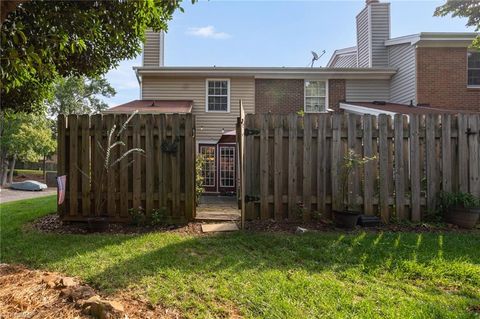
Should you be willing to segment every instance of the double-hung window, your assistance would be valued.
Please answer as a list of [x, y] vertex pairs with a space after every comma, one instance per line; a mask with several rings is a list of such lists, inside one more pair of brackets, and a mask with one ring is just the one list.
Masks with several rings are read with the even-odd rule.
[[305, 107], [304, 112], [308, 113], [326, 112], [326, 93], [327, 89], [326, 81], [305, 81], [305, 86], [304, 90], [305, 94]]
[[207, 81], [206, 112], [229, 112], [229, 104], [230, 96], [229, 98], [230, 90], [230, 84], [228, 79], [209, 79]]
[[470, 51], [467, 53], [468, 63], [468, 86], [475, 87], [480, 87], [480, 51]]

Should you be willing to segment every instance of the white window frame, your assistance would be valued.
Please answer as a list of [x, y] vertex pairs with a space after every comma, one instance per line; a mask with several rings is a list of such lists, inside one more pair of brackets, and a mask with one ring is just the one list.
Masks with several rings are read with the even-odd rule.
[[[329, 102], [328, 98], [329, 92], [329, 81], [327, 80], [306, 79], [305, 79], [304, 80], [304, 108], [303, 108], [305, 113], [310, 113], [314, 114], [323, 113], [328, 113], [329, 109]], [[324, 82], [325, 84], [325, 97], [324, 95], [325, 101], [325, 109], [326, 110], [317, 112], [307, 111], [306, 106], [307, 95], [306, 94], [306, 82]], [[320, 97], [321, 99], [321, 96], [307, 96], [310, 97]]]
[[[236, 144], [226, 145], [220, 144], [222, 145], [218, 145], [218, 169], [219, 177], [218, 175], [219, 183], [220, 187], [225, 188], [230, 188], [235, 187], [236, 177]], [[222, 160], [221, 148], [230, 149], [234, 150], [233, 151], [233, 180], [233, 184], [232, 186], [223, 184], [222, 171], [222, 166], [221, 168]]]
[[[228, 78], [207, 78], [205, 82], [205, 111], [211, 113], [230, 113], [230, 97], [231, 91], [230, 93], [231, 88], [230, 85], [230, 79]], [[227, 109], [226, 111], [216, 110], [209, 110], [208, 107], [208, 100], [209, 96], [208, 91], [208, 83], [211, 81], [227, 81]], [[216, 95], [211, 95], [214, 96]]]
[[480, 51], [471, 51], [467, 50], [467, 63], [466, 67], [467, 71], [466, 76], [467, 84], [467, 88], [480, 88], [480, 85], [473, 85], [469, 84], [468, 74], [469, 70], [480, 70], [480, 69], [476, 68], [469, 69], [469, 63], [468, 58], [469, 60], [468, 54], [470, 53], [474, 53], [478, 52], [479, 55], [480, 53]]
[[[214, 165], [213, 174], [214, 176], [213, 181], [213, 185], [207, 185], [203, 184], [202, 186], [204, 187], [213, 188], [217, 188], [217, 177], [218, 179], [217, 172], [217, 156], [218, 150], [217, 145], [213, 144], [200, 144], [198, 150], [199, 148], [199, 153], [200, 155], [204, 155], [202, 151], [202, 148], [206, 147], [210, 148], [211, 146], [214, 150], [214, 159], [213, 163]], [[202, 175], [204, 172], [204, 167], [202, 167]]]

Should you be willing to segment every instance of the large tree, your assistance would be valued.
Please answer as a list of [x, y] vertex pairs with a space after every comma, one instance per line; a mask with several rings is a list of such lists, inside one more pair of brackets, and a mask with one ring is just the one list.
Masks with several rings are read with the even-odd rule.
[[0, 112], [0, 161], [1, 165], [0, 170], [0, 182], [2, 186], [7, 182], [7, 172], [10, 171], [8, 182], [12, 182], [14, 168], [17, 160], [36, 162], [54, 152], [56, 147], [56, 142], [53, 137], [51, 121], [43, 114], [13, 112], [8, 110]]
[[52, 100], [47, 102], [49, 114], [55, 117], [59, 114], [88, 114], [97, 113], [108, 108], [108, 104], [99, 98], [102, 97], [113, 97], [116, 93], [114, 89], [105, 78], [97, 78], [89, 79], [83, 76], [73, 76], [66, 78], [59, 78], [54, 85], [54, 96]]
[[181, 0], [121, 0], [99, 1], [58, 1], [39, 0], [35, 1], [9, 1], [15, 10], [9, 12], [1, 26], [1, 44], [0, 48], [1, 66], [1, 107], [29, 111], [38, 107], [53, 88], [52, 84], [57, 77], [80, 76], [95, 77], [103, 74], [117, 65], [121, 60], [133, 58], [140, 53], [146, 29], [163, 30], [167, 29], [167, 24], [175, 10], [179, 8]]
[[[445, 4], [437, 8], [436, 7], [435, 16], [445, 16], [450, 14], [454, 17], [463, 17], [467, 18], [467, 26], [474, 27], [476, 31], [480, 31], [480, 0], [447, 0]], [[472, 46], [480, 49], [480, 34], [473, 42]]]

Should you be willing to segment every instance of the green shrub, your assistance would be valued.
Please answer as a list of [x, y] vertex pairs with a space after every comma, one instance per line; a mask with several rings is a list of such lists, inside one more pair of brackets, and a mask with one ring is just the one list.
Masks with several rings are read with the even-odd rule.
[[128, 211], [131, 218], [131, 223], [136, 226], [144, 226], [146, 222], [147, 218], [146, 217], [146, 213], [144, 209], [141, 206], [137, 208], [132, 208]]
[[164, 225], [168, 225], [172, 224], [172, 221], [169, 212], [168, 214], [168, 209], [165, 207], [161, 207], [161, 208], [153, 210], [150, 217], [150, 222], [152, 226]]

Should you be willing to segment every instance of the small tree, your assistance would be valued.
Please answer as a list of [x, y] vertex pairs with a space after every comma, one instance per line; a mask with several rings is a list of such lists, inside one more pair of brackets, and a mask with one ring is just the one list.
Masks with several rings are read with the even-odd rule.
[[348, 178], [352, 173], [355, 169], [361, 167], [370, 161], [375, 159], [377, 157], [363, 157], [355, 152], [353, 149], [349, 149], [347, 153], [344, 157], [342, 164], [342, 170], [340, 176], [341, 185], [342, 193], [342, 207], [344, 211], [348, 211], [348, 196], [350, 192], [348, 190]]
[[[121, 161], [125, 159], [131, 154], [136, 152], [140, 153], [144, 153], [144, 150], [140, 148], [134, 148], [127, 150], [117, 157], [114, 157], [113, 152], [117, 147], [125, 146], [126, 144], [121, 138], [123, 131], [127, 128], [128, 124], [139, 111], [136, 111], [131, 114], [125, 122], [118, 128], [115, 124], [107, 133], [107, 139], [105, 147], [98, 140], [96, 146], [101, 155], [104, 160], [100, 174], [100, 178], [96, 179], [96, 185], [94, 185], [96, 191], [95, 200], [95, 210], [97, 214], [101, 211], [103, 216], [104, 212], [105, 197], [102, 196], [106, 191], [104, 180], [109, 174], [111, 169], [116, 165], [120, 164]], [[85, 176], [91, 180], [91, 175], [83, 171], [77, 167], [78, 170]], [[135, 161], [131, 160], [126, 166], [127, 167]], [[110, 189], [114, 193], [117, 189]]]

